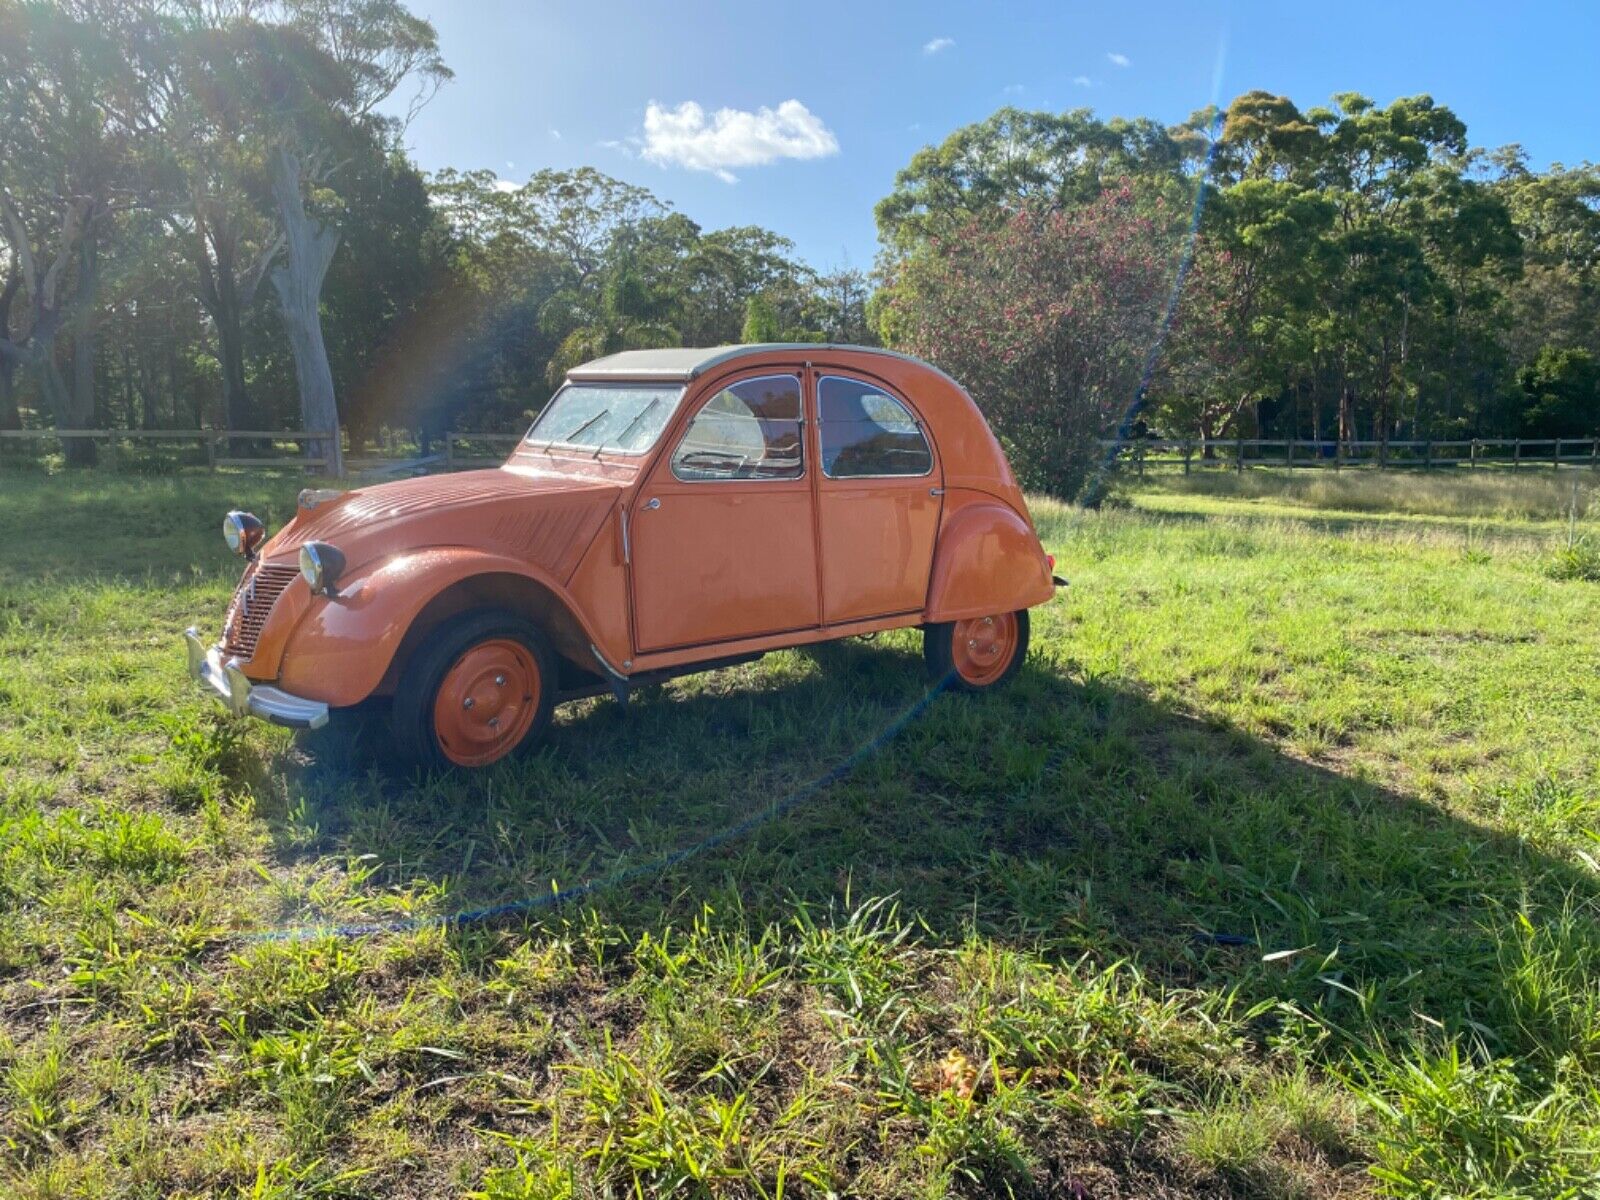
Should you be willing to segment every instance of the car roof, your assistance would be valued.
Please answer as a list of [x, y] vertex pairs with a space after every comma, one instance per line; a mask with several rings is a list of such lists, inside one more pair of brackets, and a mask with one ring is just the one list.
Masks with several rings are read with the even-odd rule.
[[606, 381], [639, 380], [688, 382], [712, 369], [746, 357], [785, 351], [809, 354], [840, 351], [890, 357], [938, 372], [937, 368], [912, 356], [881, 348], [835, 343], [755, 343], [704, 348], [666, 348], [623, 351], [576, 366], [567, 372], [568, 378], [575, 381]]

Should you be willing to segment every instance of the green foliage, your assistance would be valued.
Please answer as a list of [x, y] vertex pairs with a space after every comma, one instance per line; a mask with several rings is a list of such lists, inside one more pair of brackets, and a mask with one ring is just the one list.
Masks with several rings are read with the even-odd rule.
[[1582, 349], [1562, 349], [1546, 346], [1541, 348], [1537, 359], [1518, 373], [1518, 384], [1524, 394], [1523, 419], [1527, 434], [1534, 437], [1591, 437], [1600, 435], [1600, 364], [1589, 351]]

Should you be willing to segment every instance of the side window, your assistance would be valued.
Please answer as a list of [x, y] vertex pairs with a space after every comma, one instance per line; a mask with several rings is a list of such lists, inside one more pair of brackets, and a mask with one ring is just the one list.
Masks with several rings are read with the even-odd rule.
[[796, 479], [803, 475], [801, 394], [798, 377], [785, 375], [747, 379], [731, 385], [713, 396], [696, 414], [672, 456], [671, 469], [678, 479], [688, 481]]
[[857, 380], [827, 375], [818, 382], [818, 403], [823, 471], [830, 478], [913, 476], [927, 475], [932, 469], [932, 452], [915, 418], [901, 403], [873, 385]]

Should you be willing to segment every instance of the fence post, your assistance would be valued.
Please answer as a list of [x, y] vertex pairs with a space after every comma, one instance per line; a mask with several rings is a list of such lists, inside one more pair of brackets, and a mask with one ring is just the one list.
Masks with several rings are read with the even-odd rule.
[[213, 472], [216, 470], [216, 445], [215, 438], [207, 432], [202, 439], [205, 449], [208, 469]]
[[1424, 442], [1424, 464], [1425, 470], [1431, 470], [1433, 454], [1433, 441], [1430, 439]]
[[107, 439], [107, 464], [109, 469], [113, 471], [117, 471], [117, 454], [116, 439], [114, 431], [111, 431]]
[[1513, 462], [1512, 464], [1514, 469], [1520, 466], [1521, 459], [1522, 439], [1514, 439]]
[[1244, 466], [1244, 439], [1241, 437], [1236, 439], [1236, 473], [1242, 473]]
[[1334, 466], [1336, 473], [1342, 469], [1344, 454], [1344, 443], [1341, 437], [1336, 440]]
[[1292, 471], [1294, 464], [1295, 443], [1295, 438], [1291, 437], [1288, 441], [1286, 456], [1286, 468]]
[[1596, 438], [1591, 441], [1591, 465], [1592, 469], [1600, 469], [1600, 438]]
[[1555, 439], [1553, 458], [1552, 461], [1555, 468], [1559, 470], [1562, 444], [1562, 438]]
[[1475, 469], [1478, 455], [1479, 445], [1479, 440], [1475, 438], [1470, 442], [1469, 453], [1469, 469]]

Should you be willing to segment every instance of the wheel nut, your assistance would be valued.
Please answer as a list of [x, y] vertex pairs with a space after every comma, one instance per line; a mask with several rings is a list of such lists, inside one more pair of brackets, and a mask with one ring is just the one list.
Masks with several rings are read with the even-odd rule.
[[506, 679], [505, 674], [497, 674], [494, 679], [496, 686], [504, 686]]
[[472, 709], [475, 704], [474, 698], [469, 696], [463, 702], [463, 707], [466, 709]]
[[494, 717], [489, 720], [488, 724], [491, 729], [496, 729], [498, 726], [498, 717]]
[[969, 640], [969, 649], [976, 649], [978, 644], [976, 640]]

